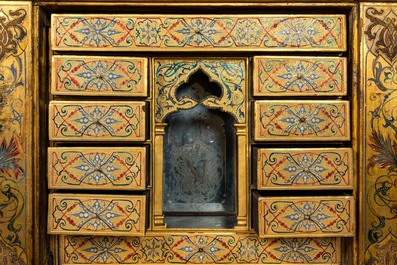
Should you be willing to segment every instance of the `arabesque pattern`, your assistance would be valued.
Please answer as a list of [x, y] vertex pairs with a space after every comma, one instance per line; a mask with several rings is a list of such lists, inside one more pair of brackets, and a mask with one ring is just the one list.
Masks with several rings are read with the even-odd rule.
[[146, 181], [146, 148], [142, 147], [126, 147], [120, 148], [114, 147], [98, 148], [100, 147], [90, 148], [75, 147], [69, 148], [56, 147], [48, 149], [48, 185], [50, 189], [87, 189], [114, 190], [144, 190]]
[[344, 51], [346, 47], [346, 18], [342, 15], [245, 15], [241, 16], [233, 15], [186, 15], [182, 16], [174, 15], [111, 15], [52, 15], [52, 50], [145, 50], [150, 51], [163, 49], [174, 50], [203, 50], [207, 49], [216, 50], [297, 50]]
[[[159, 60], [154, 60], [154, 78], [155, 82], [154, 86], [155, 118], [156, 122], [162, 122], [167, 115], [182, 109], [189, 109], [199, 105], [209, 108], [218, 108], [233, 115], [240, 124], [246, 122], [246, 85], [247, 81], [246, 76], [247, 66], [245, 60], [221, 60], [217, 59], [193, 60], [186, 59], [180, 60]], [[203, 71], [208, 76], [211, 81], [219, 84], [223, 92], [220, 97], [213, 96], [209, 96], [201, 101], [197, 101], [193, 98], [183, 97], [180, 99], [176, 97], [176, 91], [179, 86], [187, 82], [190, 76], [199, 70]]]
[[68, 102], [64, 101], [52, 101], [49, 106], [49, 136], [50, 140], [76, 140], [85, 141], [89, 140], [93, 141], [104, 140], [141, 141], [145, 139], [145, 102], [136, 102], [132, 101], [118, 102], [81, 102], [74, 101]]
[[142, 237], [103, 237], [65, 236], [61, 237], [61, 248], [64, 254], [61, 258], [61, 262], [66, 265], [77, 264], [265, 264], [338, 264], [340, 260], [340, 238], [296, 238], [260, 239], [255, 234], [241, 235], [222, 235], [176, 234], [164, 235], [156, 234]]
[[298, 140], [303, 141], [324, 140], [328, 141], [335, 140], [350, 140], [350, 128], [349, 101], [343, 101], [279, 101], [275, 100], [271, 101], [264, 100], [262, 101], [256, 101], [254, 106], [255, 110], [255, 139], [259, 141], [283, 141]]
[[254, 58], [254, 88], [253, 92], [254, 96], [317, 96], [321, 95], [330, 96], [339, 96], [346, 95], [347, 91], [347, 62], [346, 58], [332, 57], [289, 57], [259, 56]]
[[259, 221], [258, 232], [260, 237], [300, 237], [353, 236], [355, 225], [355, 203], [353, 197], [348, 196], [344, 197], [332, 196], [334, 197], [263, 197], [259, 198], [258, 207]]
[[146, 58], [117, 57], [77, 56], [53, 56], [52, 61], [52, 78], [51, 93], [55, 95], [73, 95], [96, 96], [136, 96], [143, 97], [147, 96], [147, 71], [148, 64]]
[[324, 148], [317, 149], [258, 149], [257, 178], [257, 189], [262, 190], [281, 189], [285, 190], [312, 189], [353, 189], [353, 159], [352, 150], [347, 148], [330, 149]]
[[146, 200], [145, 196], [135, 195], [122, 196], [118, 195], [88, 195], [66, 194], [49, 194], [48, 232], [51, 234], [65, 234], [72, 235], [76, 234], [83, 235], [143, 235], [145, 231]]

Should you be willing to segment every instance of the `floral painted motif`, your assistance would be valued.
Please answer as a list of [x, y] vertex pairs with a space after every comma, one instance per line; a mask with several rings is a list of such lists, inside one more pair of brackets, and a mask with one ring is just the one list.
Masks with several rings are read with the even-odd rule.
[[93, 49], [99, 49], [152, 50], [158, 48], [164, 48], [176, 50], [201, 49], [238, 49], [255, 50], [259, 49], [288, 50], [327, 50], [342, 51], [346, 50], [345, 17], [338, 15], [325, 15], [263, 16], [246, 15], [242, 16], [217, 16], [209, 15], [176, 17], [163, 15], [155, 16], [129, 15], [107, 16], [87, 15], [83, 17], [77, 17], [73, 15], [55, 15], [52, 20], [52, 49], [56, 50]]
[[341, 148], [339, 149], [258, 149], [258, 163], [257, 167], [258, 173], [258, 177], [257, 188], [262, 190], [273, 189], [328, 189], [332, 187], [334, 189], [352, 189], [353, 181], [352, 182], [353, 172], [352, 150]]
[[50, 140], [96, 140], [100, 139], [104, 140], [108, 139], [129, 140], [145, 140], [145, 121], [144, 102], [86, 102], [82, 103], [74, 102], [58, 102], [52, 101], [49, 106], [50, 112], [50, 121], [49, 125], [50, 129]]
[[[239, 123], [244, 123], [246, 119], [246, 62], [243, 60], [217, 60], [155, 60], [155, 74], [154, 78], [155, 82], [155, 99], [155, 118], [156, 122], [162, 122], [167, 115], [180, 109], [189, 109], [199, 105], [209, 108], [215, 108], [220, 109], [233, 115]], [[200, 101], [188, 97], [184, 97], [179, 100], [176, 96], [176, 91], [179, 86], [187, 82], [190, 76], [201, 69], [212, 81], [219, 83], [223, 92], [220, 97], [214, 96], [210, 96]]]
[[263, 56], [254, 58], [254, 75], [257, 79], [254, 83], [254, 96], [290, 96], [331, 95], [346, 95], [347, 91], [347, 63], [346, 58], [318, 57], [308, 57], [304, 59], [300, 57], [284, 57]]
[[397, 261], [396, 256], [396, 241], [397, 225], [396, 221], [397, 195], [397, 91], [397, 46], [396, 42], [397, 26], [397, 5], [393, 4], [381, 5], [364, 4], [362, 14], [365, 40], [362, 44], [362, 55], [364, 80], [365, 102], [366, 109], [364, 141], [365, 147], [365, 160], [366, 166], [364, 170], [365, 188], [365, 204], [364, 219], [365, 235], [364, 239], [365, 261], [367, 265], [393, 264]]
[[142, 235], [145, 230], [145, 196], [121, 196], [99, 195], [49, 194], [49, 233], [54, 234], [83, 234], [102, 235], [106, 234], [117, 235]]
[[147, 59], [141, 58], [105, 57], [61, 56], [54, 56], [53, 61], [52, 74], [53, 78], [52, 89], [51, 93], [57, 95], [85, 95], [90, 96], [94, 95], [99, 96], [147, 96]]
[[304, 141], [323, 140], [349, 140], [350, 136], [349, 103], [345, 101], [302, 101], [266, 101], [255, 101], [255, 140], [262, 140], [276, 141], [281, 140], [300, 140]]
[[261, 197], [259, 200], [259, 208], [258, 212], [262, 214], [259, 220], [259, 229], [258, 227], [259, 236], [266, 237], [278, 237], [287, 235], [298, 237], [303, 237], [319, 235], [326, 236], [353, 236], [355, 224], [354, 215], [354, 201], [353, 197], [335, 197], [326, 198], [318, 197], [311, 198], [299, 197]]
[[94, 189], [141, 190], [145, 189], [146, 169], [146, 149], [143, 147], [125, 148], [95, 148], [94, 152], [92, 148], [80, 148], [76, 147], [70, 148], [48, 148], [48, 155], [49, 159], [48, 168], [49, 189]]
[[208, 236], [195, 234], [185, 235], [172, 234], [170, 235], [154, 235], [139, 237], [119, 237], [65, 236], [61, 237], [61, 248], [66, 253], [62, 257], [62, 263], [66, 265], [95, 263], [96, 264], [221, 264], [295, 264], [299, 263], [312, 264], [334, 264], [340, 262], [339, 250], [341, 246], [339, 238], [307, 238], [261, 239], [254, 235], [218, 235]]

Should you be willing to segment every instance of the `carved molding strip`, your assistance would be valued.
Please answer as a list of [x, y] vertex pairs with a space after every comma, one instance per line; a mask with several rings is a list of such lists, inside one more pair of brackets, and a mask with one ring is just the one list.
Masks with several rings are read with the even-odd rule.
[[151, 51], [164, 49], [177, 51], [192, 50], [254, 50], [295, 50], [340, 51], [346, 50], [346, 17], [341, 15], [216, 15], [171, 15], [52, 15], [52, 50], [128, 50], [132, 51], [139, 50]]

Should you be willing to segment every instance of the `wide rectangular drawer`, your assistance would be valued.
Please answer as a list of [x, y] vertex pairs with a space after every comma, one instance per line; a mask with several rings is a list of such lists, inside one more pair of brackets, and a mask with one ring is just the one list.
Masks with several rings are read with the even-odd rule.
[[146, 196], [142, 195], [130, 195], [126, 196], [114, 195], [94, 195], [72, 194], [49, 194], [48, 233], [53, 234], [84, 235], [112, 235], [116, 236], [129, 235], [143, 235], [145, 232], [146, 206]]
[[282, 265], [293, 264], [331, 265], [341, 264], [341, 238], [281, 238], [262, 239], [253, 233], [211, 232], [207, 233], [177, 232], [170, 233], [152, 232], [140, 237], [82, 236], [60, 236], [60, 245], [59, 249], [60, 263], [64, 265], [81, 264], [164, 264], [278, 264]]
[[346, 58], [334, 57], [305, 57], [259, 56], [254, 58], [254, 72], [253, 76], [254, 80], [253, 95], [256, 96], [342, 96], [347, 94], [347, 62]]
[[106, 14], [98, 15], [76, 14], [53, 14], [51, 18], [51, 50], [106, 51], [165, 51], [192, 51], [246, 50], [263, 51], [269, 50], [290, 51], [346, 51], [346, 16], [339, 14], [335, 15], [325, 14], [316, 15], [310, 14], [303, 14], [287, 15], [283, 14], [263, 15], [217, 15], [211, 14], [191, 15], [187, 14], [181, 15], [175, 14], [171, 15], [131, 14], [112, 15]]
[[82, 102], [72, 101], [51, 101], [49, 107], [49, 140], [74, 141], [101, 141], [105, 140], [112, 141], [142, 141], [146, 139], [145, 128], [146, 120], [145, 102], [124, 101], [116, 102], [100, 102], [86, 101]]
[[262, 100], [254, 102], [254, 120], [255, 130], [254, 137], [256, 141], [323, 141], [350, 140], [350, 113], [348, 101], [315, 100], [287, 100], [283, 101], [279, 100]]
[[71, 95], [94, 96], [130, 96], [147, 97], [148, 62], [147, 58], [116, 57], [82, 56], [52, 56], [52, 78], [51, 93], [55, 95]]
[[48, 148], [48, 185], [49, 189], [72, 189], [95, 190], [144, 190], [146, 186], [146, 147], [78, 147], [57, 147], [55, 148]]
[[354, 236], [355, 220], [355, 202], [353, 196], [323, 196], [319, 197], [315, 196], [307, 197], [261, 197], [258, 193], [254, 193], [254, 215], [258, 217], [254, 219], [254, 228], [260, 237], [350, 237]]
[[268, 149], [260, 149], [256, 150], [257, 160], [256, 171], [256, 179], [255, 183], [258, 190], [281, 190], [334, 189], [353, 189], [353, 158], [352, 149], [348, 148], [325, 148], [279, 149]]

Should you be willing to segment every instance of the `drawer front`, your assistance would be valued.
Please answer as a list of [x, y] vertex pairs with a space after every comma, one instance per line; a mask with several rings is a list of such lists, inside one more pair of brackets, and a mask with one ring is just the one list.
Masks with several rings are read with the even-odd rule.
[[346, 51], [346, 17], [342, 15], [248, 15], [202, 15], [198, 16], [192, 15], [90, 15], [66, 15], [54, 14], [52, 18], [52, 42], [51, 49], [56, 50], [116, 51], [124, 50], [135, 51], [139, 50], [150, 51], [167, 49], [176, 51], [187, 50], [198, 50], [202, 51], [209, 50], [285, 50]]
[[341, 238], [282, 238], [262, 239], [252, 233], [222, 234], [218, 235], [214, 234], [176, 233], [172, 234], [158, 233], [151, 233], [142, 237], [79, 236], [60, 236], [60, 242], [61, 264], [180, 264], [308, 264], [318, 265], [323, 264], [341, 264]]
[[72, 189], [95, 190], [144, 190], [146, 182], [146, 148], [142, 147], [130, 147], [116, 148], [112, 147], [104, 148], [93, 147], [85, 148], [78, 147], [68, 148], [48, 148], [48, 185], [50, 189]]
[[324, 57], [282, 57], [265, 56], [254, 58], [254, 96], [314, 96], [318, 95], [331, 96], [342, 96], [347, 94], [347, 62], [346, 58]]
[[313, 141], [350, 140], [350, 128], [349, 101], [272, 101], [264, 100], [262, 101], [256, 101], [254, 105], [255, 140], [260, 141]]
[[329, 148], [307, 149], [257, 149], [257, 189], [262, 190], [299, 190], [316, 189], [353, 189], [353, 161], [352, 150], [349, 148], [327, 149]]
[[52, 101], [49, 106], [49, 136], [50, 140], [75, 141], [100, 141], [104, 140], [133, 141], [141, 141], [145, 140], [145, 102], [68, 102]]
[[116, 236], [127, 235], [143, 235], [145, 231], [146, 201], [146, 197], [142, 195], [133, 196], [133, 195], [124, 196], [110, 195], [92, 195], [70, 194], [49, 194], [48, 233], [53, 234], [86, 235], [112, 235]]
[[336, 237], [341, 237], [354, 236], [355, 218], [355, 203], [353, 197], [349, 196], [343, 197], [334, 196], [330, 197], [259, 197], [258, 202], [258, 222], [257, 231], [260, 237], [325, 237], [329, 236]]
[[54, 56], [52, 60], [52, 80], [51, 93], [55, 95], [73, 95], [96, 96], [134, 96], [143, 97], [147, 96], [147, 82], [148, 60], [144, 58], [110, 57], [80, 56]]

